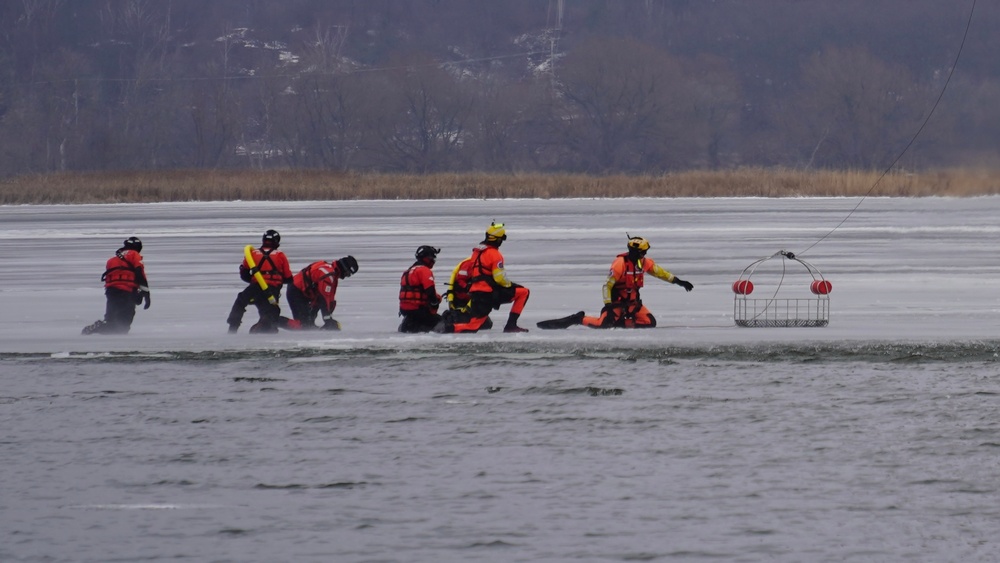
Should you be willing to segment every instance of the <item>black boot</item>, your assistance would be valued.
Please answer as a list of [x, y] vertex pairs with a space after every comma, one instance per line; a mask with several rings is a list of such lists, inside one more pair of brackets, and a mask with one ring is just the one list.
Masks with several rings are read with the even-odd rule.
[[576, 313], [562, 318], [547, 320], [536, 323], [539, 329], [565, 329], [571, 326], [582, 324], [585, 314], [583, 310]]
[[102, 320], [99, 320], [87, 326], [83, 329], [81, 334], [86, 335], [93, 334], [101, 332], [106, 323]]
[[515, 313], [510, 313], [507, 323], [503, 331], [506, 333], [519, 333], [528, 332], [528, 330], [517, 326], [517, 321], [520, 315], [521, 314]]

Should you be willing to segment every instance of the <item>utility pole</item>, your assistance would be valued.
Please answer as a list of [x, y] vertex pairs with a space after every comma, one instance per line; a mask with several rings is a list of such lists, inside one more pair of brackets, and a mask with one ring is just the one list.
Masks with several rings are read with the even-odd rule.
[[[550, 76], [550, 85], [553, 92], [555, 89], [555, 67], [556, 55], [558, 51], [558, 41], [562, 32], [562, 28], [565, 0], [554, 0], [556, 6], [555, 21], [555, 28], [549, 28], [548, 33], [550, 41], [550, 55], [548, 61], [548, 72]], [[553, 0], [549, 1], [549, 12], [551, 15]]]

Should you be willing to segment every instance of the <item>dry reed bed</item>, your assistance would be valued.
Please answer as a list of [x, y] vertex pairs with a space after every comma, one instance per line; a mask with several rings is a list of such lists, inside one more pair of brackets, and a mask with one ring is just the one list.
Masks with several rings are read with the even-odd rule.
[[1000, 171], [955, 169], [915, 173], [891, 173], [877, 182], [881, 173], [860, 171], [801, 171], [782, 169], [749, 168], [726, 171], [691, 171], [652, 176], [598, 176], [559, 174], [432, 174], [428, 175], [343, 173], [313, 170], [276, 170], [254, 171], [218, 170], [143, 171], [108, 173], [64, 173], [17, 177], [0, 181], [0, 204], [115, 203], [177, 201], [251, 201], [394, 199], [445, 199], [651, 197], [770, 197], [863, 196], [871, 190], [871, 196], [921, 197], [934, 196], [963, 197], [1000, 194]]

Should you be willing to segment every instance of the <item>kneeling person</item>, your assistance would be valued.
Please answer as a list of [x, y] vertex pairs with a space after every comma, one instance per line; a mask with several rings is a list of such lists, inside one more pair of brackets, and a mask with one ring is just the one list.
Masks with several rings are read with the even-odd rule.
[[485, 234], [485, 239], [473, 250], [471, 274], [472, 283], [470, 287], [471, 303], [470, 311], [471, 319], [466, 323], [444, 324], [444, 332], [475, 332], [484, 326], [491, 311], [497, 309], [504, 304], [513, 304], [503, 332], [514, 333], [527, 332], [527, 330], [518, 326], [517, 322], [529, 297], [530, 293], [528, 289], [509, 280], [504, 269], [504, 258], [498, 249], [506, 237], [504, 224], [491, 223]]
[[[279, 303], [282, 286], [292, 281], [292, 274], [288, 260], [284, 253], [278, 249], [280, 245], [280, 234], [271, 228], [263, 234], [261, 247], [251, 250], [250, 255], [255, 265], [251, 267], [246, 256], [239, 268], [240, 277], [248, 285], [236, 297], [228, 317], [229, 333], [233, 334], [237, 332], [247, 308], [251, 303], [257, 308], [260, 320], [251, 327], [250, 333], [277, 333], [279, 326], [287, 327], [287, 319], [281, 316]], [[265, 287], [261, 287], [255, 276], [259, 272], [265, 283]]]
[[399, 298], [399, 315], [402, 319], [397, 331], [404, 333], [413, 333], [430, 332], [441, 320], [441, 316], [436, 312], [443, 296], [437, 293], [435, 282], [432, 270], [436, 262], [437, 255], [441, 249], [426, 245], [417, 248], [415, 254], [416, 262], [401, 275]]
[[150, 293], [141, 254], [142, 246], [141, 240], [133, 236], [125, 240], [122, 245], [106, 263], [106, 269], [101, 278], [105, 285], [106, 305], [104, 320], [99, 320], [84, 328], [81, 334], [128, 334], [133, 321], [137, 304], [144, 302], [144, 310], [150, 307]]

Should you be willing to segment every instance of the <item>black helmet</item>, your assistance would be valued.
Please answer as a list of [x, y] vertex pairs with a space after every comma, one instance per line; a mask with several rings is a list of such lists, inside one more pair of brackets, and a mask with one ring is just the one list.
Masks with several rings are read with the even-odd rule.
[[358, 262], [353, 256], [349, 255], [347, 256], [335, 261], [341, 278], [346, 278], [358, 272]]
[[280, 244], [280, 234], [276, 230], [270, 229], [263, 234], [262, 239], [262, 246], [265, 246], [273, 248], [278, 248]]
[[140, 239], [136, 237], [132, 236], [124, 240], [123, 245], [124, 249], [133, 250], [137, 252], [141, 252], [142, 248], [142, 243]]
[[436, 248], [432, 246], [427, 245], [423, 245], [418, 247], [415, 253], [415, 258], [418, 260], [428, 257], [433, 260], [436, 260], [436, 255], [440, 252], [440, 248]]

